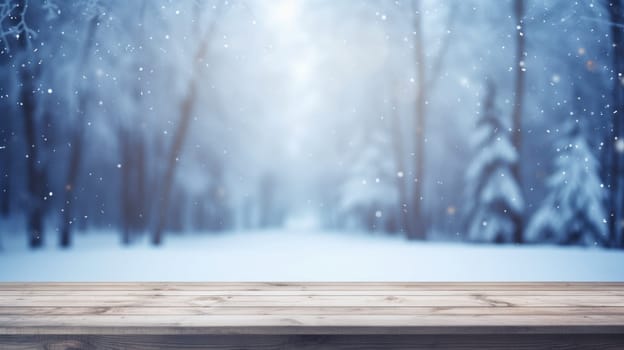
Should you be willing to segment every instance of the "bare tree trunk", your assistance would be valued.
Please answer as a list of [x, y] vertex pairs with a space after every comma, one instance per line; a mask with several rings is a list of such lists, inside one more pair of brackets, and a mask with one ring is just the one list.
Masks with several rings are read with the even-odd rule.
[[[85, 91], [81, 91], [78, 98], [78, 112], [76, 117], [75, 126], [71, 134], [72, 135], [68, 167], [65, 182], [65, 193], [62, 212], [62, 224], [59, 243], [61, 247], [69, 247], [71, 244], [71, 233], [73, 218], [73, 206], [75, 199], [74, 191], [77, 187], [77, 183], [83, 155], [84, 131], [85, 116], [88, 100], [88, 95]], [[79, 67], [79, 76], [82, 76], [85, 69], [90, 52], [93, 43], [99, 20], [99, 16], [96, 16], [91, 19], [87, 33]]]
[[[29, 61], [27, 56], [30, 52], [29, 34], [25, 32], [19, 36], [18, 41], [19, 52], [23, 55], [22, 59], [21, 68], [19, 72], [20, 76], [19, 104], [21, 108], [24, 124], [26, 155], [27, 214], [27, 231], [29, 235], [29, 243], [31, 248], [37, 248], [43, 245], [43, 186], [45, 182], [44, 173], [39, 163], [40, 153], [37, 136], [38, 134], [36, 118], [36, 99], [34, 93], [35, 80], [38, 73], [35, 62]], [[24, 18], [27, 7], [25, 1], [21, 0], [14, 9], [11, 18], [17, 23], [21, 22]]]
[[275, 208], [275, 194], [277, 186], [274, 177], [271, 173], [266, 173], [260, 180], [259, 185], [260, 189], [259, 193], [260, 207], [260, 228], [267, 228], [275, 224]]
[[[14, 125], [13, 118], [3, 116], [0, 120], [0, 216], [8, 216], [11, 212], [13, 203], [11, 199], [12, 190], [11, 186], [13, 185], [11, 175], [13, 167], [13, 143], [14, 137], [13, 133], [14, 129]], [[0, 102], [0, 115], [5, 116], [10, 116], [14, 111], [14, 107], [5, 102]], [[8, 55], [0, 55], [0, 66], [7, 67], [12, 62]]]
[[176, 166], [191, 119], [191, 115], [197, 94], [197, 81], [194, 77], [191, 82], [186, 96], [182, 104], [180, 118], [180, 122], [176, 131], [169, 155], [162, 185], [162, 196], [157, 218], [158, 222], [153, 235], [152, 243], [158, 245], [162, 243], [162, 232], [166, 224], [168, 213], [168, 206], [171, 196], [171, 188], [172, 190]]
[[[0, 216], [8, 216], [11, 211], [11, 180], [12, 158], [11, 154], [12, 150], [9, 144], [12, 136], [10, 130], [12, 130], [11, 123], [11, 118], [2, 118], [4, 119], [6, 130], [3, 130], [3, 136], [0, 142], [0, 170], [0, 195]], [[10, 115], [8, 107], [2, 111], [6, 115]]]
[[0, 188], [0, 215], [5, 217], [9, 215], [11, 211], [11, 205], [10, 201], [11, 195], [11, 187], [10, 176], [9, 172], [11, 168], [11, 157], [10, 152], [6, 152], [5, 160], [2, 164], [4, 172], [0, 174], [3, 178], [2, 185]]
[[[145, 157], [145, 137], [143, 131], [131, 132], [127, 125], [121, 123], [118, 128], [118, 133], [120, 156], [122, 163], [120, 186], [121, 191], [120, 196], [121, 220], [120, 225], [123, 244], [130, 244], [134, 233], [145, 229], [146, 206], [145, 189], [146, 184]], [[135, 80], [133, 85], [136, 107], [133, 113], [137, 115], [143, 114], [141, 100], [143, 88], [143, 77]], [[143, 0], [140, 6], [138, 19], [142, 24], [146, 15], [148, 0]], [[138, 46], [147, 40], [145, 32], [145, 26], [141, 26], [136, 39]], [[135, 71], [142, 71], [140, 63], [148, 60], [143, 52], [138, 56]]]
[[409, 233], [409, 221], [407, 203], [407, 184], [404, 177], [406, 177], [404, 144], [400, 116], [395, 103], [392, 107], [392, 118], [393, 136], [392, 134], [393, 151], [395, 159], [395, 163], [397, 170], [403, 175], [399, 176], [398, 173], [396, 178], [399, 203], [398, 223], [399, 229], [402, 233]]
[[152, 243], [159, 246], [162, 242], [162, 234], [167, 222], [168, 210], [176, 167], [192, 116], [192, 112], [197, 97], [198, 83], [198, 78], [208, 52], [208, 48], [215, 30], [219, 12], [222, 4], [217, 5], [217, 12], [210, 26], [203, 36], [194, 59], [194, 71], [188, 87], [186, 95], [182, 102], [181, 107], [178, 127], [175, 132], [169, 155], [166, 162], [166, 169], [162, 184], [162, 191], [159, 208], [157, 214], [157, 223], [152, 236]]
[[30, 236], [30, 246], [34, 248], [40, 247], [43, 243], [43, 205], [42, 201], [43, 193], [44, 174], [38, 164], [39, 154], [35, 109], [36, 102], [33, 93], [33, 85], [34, 76], [29, 67], [24, 67], [21, 73], [21, 81], [22, 85], [20, 93], [20, 98], [24, 120], [25, 136], [27, 151], [26, 166], [27, 172], [26, 177], [28, 196], [27, 229]]
[[146, 201], [147, 186], [146, 155], [145, 149], [146, 147], [145, 142], [146, 142], [144, 137], [139, 137], [136, 146], [137, 150], [135, 163], [136, 171], [135, 196], [135, 224], [134, 226], [135, 230], [141, 231], [145, 230], [147, 214]]
[[426, 235], [426, 227], [422, 210], [424, 170], [424, 158], [425, 152], [426, 128], [425, 103], [427, 98], [426, 91], [425, 60], [423, 37], [423, 29], [421, 7], [421, 0], [414, 0], [413, 5], [414, 19], [413, 24], [414, 30], [416, 70], [416, 76], [418, 89], [415, 104], [414, 143], [415, 169], [412, 200], [412, 208], [413, 214], [408, 237], [412, 239], [425, 239]]
[[145, 197], [145, 177], [146, 175], [144, 157], [144, 143], [142, 135], [138, 133], [131, 138], [131, 133], [122, 126], [119, 126], [119, 135], [120, 151], [122, 160], [121, 167], [120, 192], [121, 223], [122, 243], [129, 244], [132, 240], [132, 235], [138, 231], [144, 229]]
[[73, 204], [76, 199], [74, 195], [74, 191], [77, 186], [77, 182], [80, 166], [83, 150], [83, 129], [80, 125], [81, 121], [76, 128], [80, 130], [74, 130], [71, 144], [68, 169], [65, 185], [65, 193], [62, 212], [62, 225], [60, 233], [60, 239], [59, 243], [61, 247], [69, 247], [71, 244], [71, 230], [73, 222]]
[[127, 131], [125, 131], [123, 127], [120, 127], [119, 136], [122, 163], [120, 184], [121, 216], [122, 244], [129, 244], [131, 241], [131, 235], [132, 227], [131, 223], [133, 216], [132, 212], [134, 207], [132, 189], [132, 172], [133, 160], [131, 156], [132, 150], [130, 143], [131, 142]]
[[[429, 70], [430, 74], [426, 74], [426, 57], [425, 52], [423, 16], [421, 5], [421, 0], [412, 0], [413, 11], [414, 49], [416, 68], [417, 93], [415, 103], [414, 138], [412, 154], [415, 158], [414, 175], [413, 179], [405, 175], [404, 181], [413, 181], [411, 210], [413, 214], [408, 226], [408, 239], [426, 239], [427, 224], [423, 209], [423, 195], [425, 171], [426, 139], [427, 101], [438, 79], [443, 60], [449, 46], [449, 37], [443, 38], [432, 68]], [[455, 16], [455, 7], [450, 7], [447, 27], [451, 26]]]
[[624, 113], [624, 77], [619, 74], [624, 75], [624, 30], [621, 25], [624, 25], [624, 5], [622, 0], [611, 0], [606, 5], [610, 14], [612, 41], [613, 39], [613, 75], [615, 73], [613, 91], [613, 125], [611, 134], [607, 144], [612, 155], [611, 163], [610, 180], [612, 187], [610, 193], [610, 205], [612, 216], [610, 216], [610, 237], [611, 245], [618, 247], [624, 247], [624, 153], [618, 147], [614, 147], [617, 143], [624, 142], [624, 122], [622, 113]]
[[[512, 143], [518, 154], [518, 159], [512, 168], [512, 172], [521, 190], [522, 188], [522, 175], [520, 166], [522, 159], [522, 113], [523, 101], [525, 90], [525, 71], [524, 67], [525, 51], [525, 30], [523, 27], [524, 5], [524, 0], [514, 0], [514, 16], [516, 23], [516, 53], [515, 57], [516, 69], [516, 73], [514, 91], [514, 101], [512, 113], [512, 131], [511, 133]], [[513, 239], [515, 243], [523, 243], [523, 219], [522, 215], [517, 215], [512, 218], [515, 225], [515, 229]]]

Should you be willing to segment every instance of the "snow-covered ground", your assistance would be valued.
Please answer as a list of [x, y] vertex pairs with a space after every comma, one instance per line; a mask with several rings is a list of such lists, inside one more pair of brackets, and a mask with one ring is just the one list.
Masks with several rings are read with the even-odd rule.
[[145, 240], [126, 247], [119, 245], [119, 235], [103, 232], [76, 235], [74, 247], [66, 252], [56, 247], [54, 237], [48, 237], [46, 248], [34, 252], [27, 249], [25, 237], [3, 233], [0, 255], [0, 281], [547, 281], [624, 281], [624, 251], [574, 247], [473, 245], [460, 243], [410, 242], [398, 237], [354, 233], [278, 230], [211, 234], [168, 235], [164, 247], [154, 248]]

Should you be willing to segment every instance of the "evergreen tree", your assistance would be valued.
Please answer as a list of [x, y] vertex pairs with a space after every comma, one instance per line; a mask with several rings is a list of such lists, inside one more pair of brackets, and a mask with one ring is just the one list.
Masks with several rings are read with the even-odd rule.
[[521, 215], [524, 205], [520, 189], [512, 170], [518, 159], [518, 155], [511, 142], [508, 130], [500, 119], [495, 104], [495, 88], [492, 83], [488, 83], [484, 100], [483, 111], [478, 123], [472, 142], [475, 154], [467, 170], [466, 177], [466, 201], [468, 208], [466, 215], [466, 221], [467, 235], [469, 239], [475, 241], [504, 243], [513, 241], [516, 224], [513, 218]]
[[548, 195], [534, 214], [527, 228], [527, 240], [535, 242], [548, 242], [562, 244], [606, 244], [608, 232], [607, 218], [603, 203], [606, 194], [599, 176], [599, 162], [591, 150], [582, 133], [578, 121], [568, 123], [566, 130], [566, 136], [557, 150], [558, 154], [555, 160], [555, 172], [547, 179]]
[[353, 225], [373, 231], [377, 230], [390, 231], [397, 231], [397, 207], [398, 193], [395, 183], [396, 174], [394, 160], [387, 155], [391, 152], [391, 143], [384, 129], [374, 128], [365, 128], [359, 137], [353, 142], [349, 171], [341, 189], [340, 209], [350, 222], [349, 227]]

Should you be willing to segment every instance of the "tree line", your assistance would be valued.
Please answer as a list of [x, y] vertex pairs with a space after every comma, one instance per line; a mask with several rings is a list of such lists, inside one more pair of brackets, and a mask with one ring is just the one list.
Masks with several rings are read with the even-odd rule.
[[[164, 7], [154, 2], [110, 3], [86, 1], [71, 3], [24, 0], [6, 0], [0, 4], [0, 112], [3, 116], [0, 131], [0, 211], [4, 217], [23, 217], [31, 248], [42, 246], [47, 217], [52, 217], [60, 246], [70, 247], [74, 230], [91, 226], [118, 229], [125, 244], [141, 233], [149, 231], [153, 244], [162, 244], [164, 231], [215, 230], [279, 226], [288, 215], [288, 205], [280, 191], [280, 174], [265, 172], [244, 191], [230, 182], [229, 161], [216, 146], [207, 151], [196, 151], [205, 145], [189, 144], [199, 115], [208, 115], [209, 123], [219, 123], [224, 130], [235, 124], [231, 119], [219, 120], [219, 99], [205, 100], [219, 55], [213, 51], [232, 5], [223, 1], [188, 3], [189, 22], [174, 22], [162, 12]], [[475, 128], [469, 131], [472, 146], [461, 181], [462, 199], [436, 213], [430, 204], [436, 185], [427, 165], [435, 153], [430, 135], [440, 109], [434, 102], [451, 98], [442, 89], [453, 54], [469, 44], [461, 40], [462, 31], [470, 26], [466, 19], [474, 4], [452, 4], [435, 13], [421, 0], [402, 1], [387, 32], [404, 30], [412, 64], [382, 71], [385, 89], [372, 93], [381, 99], [381, 119], [371, 113], [367, 122], [350, 130], [360, 145], [342, 152], [349, 169], [327, 177], [330, 189], [324, 192], [323, 223], [330, 228], [358, 227], [368, 230], [399, 232], [411, 239], [425, 240], [442, 225], [433, 221], [445, 216], [458, 217], [451, 226], [469, 241], [509, 243], [549, 242], [624, 247], [624, 60], [624, 9], [621, 0], [603, 0], [594, 12], [606, 16], [590, 24], [605, 30], [609, 48], [600, 73], [585, 53], [560, 54], [577, 76], [564, 105], [544, 112], [557, 120], [548, 123], [557, 133], [542, 196], [533, 193], [528, 178], [536, 171], [527, 118], [527, 95], [558, 79], [555, 75], [547, 83], [531, 81], [526, 67], [538, 51], [552, 49], [537, 44], [546, 31], [534, 29], [569, 11], [574, 11], [574, 5], [560, 1], [547, 10], [528, 0], [515, 0], [497, 3], [495, 26], [504, 27], [513, 50], [508, 51], [509, 79], [500, 80], [495, 75], [507, 67], [496, 61], [479, 83]], [[197, 166], [208, 179], [199, 189], [188, 189], [182, 175], [190, 176]], [[607, 106], [596, 126], [589, 121], [589, 104]], [[445, 31], [436, 36], [427, 22], [440, 13]], [[96, 136], [107, 140], [107, 146], [94, 145], [89, 139]], [[409, 90], [402, 85], [404, 71], [412, 75]], [[149, 118], [155, 113], [165, 116], [155, 128]], [[176, 30], [183, 40], [163, 45]], [[362, 177], [379, 184], [362, 189]], [[233, 190], [244, 194], [235, 205]], [[231, 141], [212, 135], [215, 143]], [[590, 33], [586, 40], [599, 40]]]

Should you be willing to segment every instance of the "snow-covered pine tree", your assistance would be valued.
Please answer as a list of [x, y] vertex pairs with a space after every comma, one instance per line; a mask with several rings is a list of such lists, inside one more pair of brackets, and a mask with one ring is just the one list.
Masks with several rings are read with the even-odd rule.
[[352, 144], [351, 153], [349, 157], [349, 171], [341, 189], [340, 210], [347, 219], [347, 226], [361, 228], [372, 231], [398, 231], [397, 217], [394, 213], [398, 213], [397, 203], [398, 199], [398, 193], [395, 180], [396, 172], [393, 158], [387, 155], [392, 152], [392, 145], [384, 123], [379, 123], [378, 127], [364, 127]]
[[487, 82], [483, 105], [483, 111], [478, 121], [476, 131], [471, 141], [475, 154], [466, 172], [466, 226], [467, 238], [474, 241], [503, 243], [512, 242], [516, 225], [514, 218], [521, 215], [524, 204], [520, 188], [515, 179], [512, 172], [513, 165], [518, 161], [518, 155], [511, 142], [509, 132], [498, 115], [495, 103], [495, 85], [491, 82]]
[[586, 141], [577, 120], [567, 122], [565, 129], [566, 136], [558, 147], [554, 173], [547, 180], [548, 194], [532, 217], [526, 231], [526, 237], [528, 241], [537, 242], [548, 242], [562, 244], [606, 244], [608, 237], [606, 214], [603, 204], [606, 194], [599, 176], [599, 162]]

